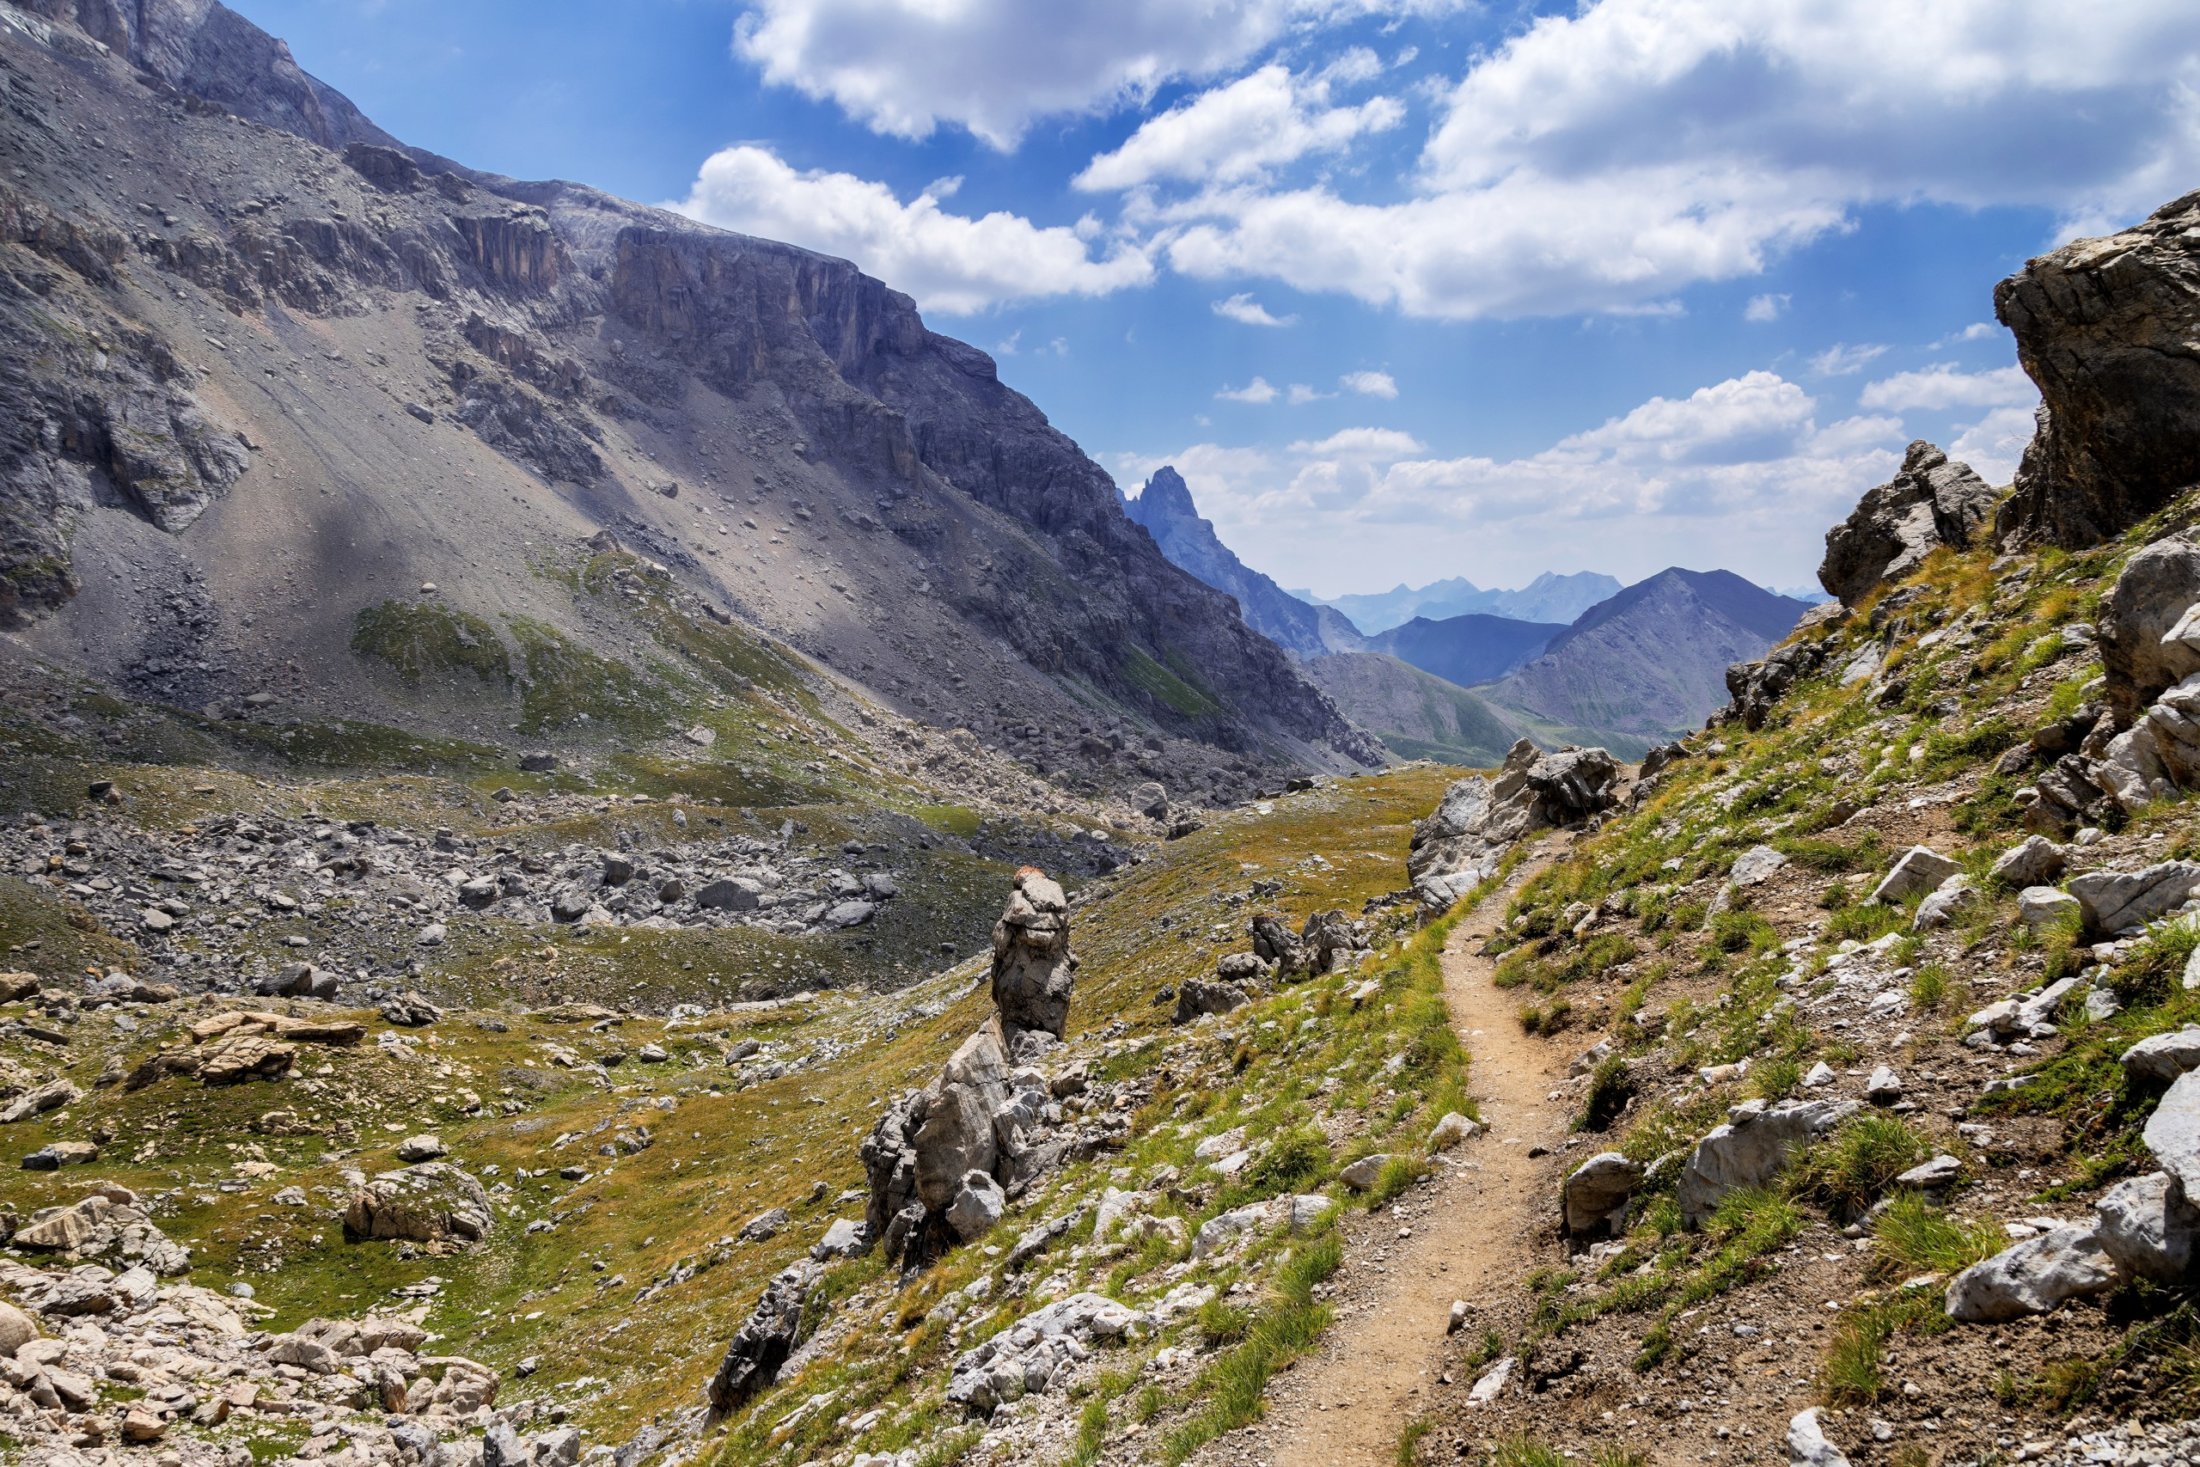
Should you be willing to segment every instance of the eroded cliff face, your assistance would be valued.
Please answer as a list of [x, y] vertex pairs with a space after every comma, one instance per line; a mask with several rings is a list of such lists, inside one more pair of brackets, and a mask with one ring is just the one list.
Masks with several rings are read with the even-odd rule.
[[[471, 612], [538, 619], [621, 653], [543, 572], [547, 547], [577, 545], [604, 527], [670, 565], [709, 598], [917, 715], [1016, 749], [1035, 773], [1119, 780], [1171, 776], [1192, 793], [1242, 794], [1282, 762], [1341, 767], [1382, 757], [1222, 596], [1170, 565], [1123, 515], [1112, 481], [975, 349], [927, 330], [910, 300], [844, 262], [707, 228], [569, 184], [505, 181], [396, 144], [230, 11], [189, 0], [46, 0], [36, 20], [0, 30], [0, 87], [25, 126], [0, 141], [0, 331], [10, 432], [0, 453], [0, 613], [20, 623], [66, 607], [35, 643], [187, 707], [245, 693], [283, 666], [304, 683], [351, 660], [350, 623], [364, 609], [429, 580]], [[145, 606], [201, 578], [209, 613], [193, 646], [147, 651]], [[392, 716], [389, 687], [328, 676], [317, 691], [335, 713]]]
[[70, 26], [142, 72], [209, 104], [335, 149], [352, 142], [391, 143], [395, 140], [367, 120], [349, 100], [299, 69], [285, 42], [270, 36], [216, 0], [22, 0], [19, 8]]
[[2080, 240], [2031, 262], [1995, 289], [1996, 315], [2015, 334], [2021, 363], [2043, 394], [2039, 426], [1996, 524], [2004, 539], [2077, 548], [2101, 543], [2144, 519], [2200, 479], [2200, 314], [2200, 193], [2172, 202], [2132, 229], [2098, 239]]

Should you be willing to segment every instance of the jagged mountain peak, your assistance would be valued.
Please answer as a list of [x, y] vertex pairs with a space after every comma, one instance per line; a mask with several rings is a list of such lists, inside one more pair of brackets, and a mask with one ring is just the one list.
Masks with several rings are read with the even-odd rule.
[[1173, 466], [1164, 465], [1148, 478], [1135, 502], [1138, 507], [1137, 519], [1142, 523], [1150, 524], [1162, 518], [1200, 518], [1189, 485]]

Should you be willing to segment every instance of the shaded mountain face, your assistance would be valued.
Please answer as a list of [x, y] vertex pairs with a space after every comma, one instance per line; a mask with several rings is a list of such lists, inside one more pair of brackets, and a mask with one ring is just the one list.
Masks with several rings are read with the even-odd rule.
[[1560, 575], [1546, 571], [1520, 590], [1482, 589], [1464, 578], [1449, 578], [1415, 589], [1402, 584], [1387, 592], [1346, 596], [1321, 600], [1308, 593], [1294, 593], [1303, 600], [1336, 608], [1367, 636], [1392, 629], [1418, 617], [1436, 621], [1476, 612], [1521, 621], [1568, 623], [1590, 607], [1620, 590], [1620, 582], [1610, 576], [1587, 572]]
[[1234, 596], [1246, 623], [1282, 647], [1306, 657], [1317, 657], [1331, 651], [1357, 649], [1362, 640], [1349, 622], [1335, 611], [1316, 607], [1288, 593], [1267, 576], [1246, 566], [1219, 538], [1211, 522], [1199, 516], [1188, 485], [1173, 467], [1163, 466], [1125, 506], [1129, 518], [1146, 529], [1165, 558], [1208, 585]]
[[1532, 623], [1486, 614], [1469, 614], [1437, 620], [1418, 618], [1369, 639], [1370, 650], [1384, 652], [1422, 670], [1462, 686], [1495, 680], [1533, 658], [1569, 629], [1565, 624]]
[[[330, 714], [467, 729], [513, 717], [524, 687], [440, 693], [373, 652], [369, 618], [427, 598], [521, 662], [545, 633], [627, 669], [647, 689], [648, 648], [576, 586], [574, 567], [605, 530], [728, 620], [776, 638], [909, 714], [1015, 751], [1034, 772], [1106, 783], [1161, 776], [1195, 794], [1241, 794], [1282, 766], [1345, 767], [1380, 755], [1227, 599], [1170, 564], [1123, 514], [1113, 482], [974, 348], [928, 331], [909, 299], [836, 259], [714, 230], [567, 183], [515, 183], [398, 146], [245, 20], [199, 0], [42, 0], [51, 20], [0, 28], [0, 75], [13, 117], [0, 185], [0, 610], [25, 647], [162, 702], [200, 710], [262, 693]], [[583, 742], [606, 731], [576, 718], [547, 731]]]
[[1628, 588], [1589, 610], [1536, 657], [1482, 690], [1493, 702], [1584, 735], [1610, 734], [1618, 745], [1661, 740], [1693, 729], [1728, 700], [1724, 671], [1731, 663], [1755, 659], [1788, 634], [1807, 608], [1803, 603], [1775, 595], [1726, 571], [1698, 572], [1672, 568]]
[[1308, 661], [1306, 672], [1356, 724], [1375, 733], [1391, 751], [1403, 758], [1492, 767], [1500, 762], [1513, 743], [1530, 732], [1525, 723], [1496, 708], [1479, 694], [1411, 666], [1388, 654], [1343, 652]]

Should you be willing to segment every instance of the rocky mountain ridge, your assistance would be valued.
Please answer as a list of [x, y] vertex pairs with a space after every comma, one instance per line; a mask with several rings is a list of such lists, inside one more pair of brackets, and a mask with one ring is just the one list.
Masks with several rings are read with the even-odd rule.
[[1569, 623], [1590, 607], [1623, 589], [1614, 577], [1594, 572], [1561, 573], [1543, 572], [1517, 591], [1479, 587], [1465, 577], [1447, 578], [1418, 588], [1400, 584], [1387, 592], [1354, 594], [1324, 599], [1307, 592], [1292, 592], [1300, 599], [1338, 609], [1368, 636], [1392, 629], [1420, 616], [1433, 620], [1477, 613], [1530, 622]]
[[439, 604], [480, 622], [520, 656], [534, 623], [649, 680], [635, 636], [544, 577], [545, 556], [608, 530], [723, 614], [785, 642], [902, 711], [1022, 752], [1049, 775], [1136, 782], [1126, 746], [1179, 786], [1234, 798], [1272, 769], [1380, 757], [1219, 595], [1171, 567], [1120, 513], [1111, 483], [975, 350], [927, 331], [908, 300], [839, 261], [719, 232], [566, 183], [516, 184], [395, 146], [223, 6], [161, 0], [136, 7], [49, 5], [3, 32], [8, 85], [19, 117], [5, 202], [12, 441], [4, 500], [6, 605], [25, 647], [196, 710], [271, 691], [302, 711], [402, 723], [456, 712], [355, 654], [361, 618], [434, 582]]

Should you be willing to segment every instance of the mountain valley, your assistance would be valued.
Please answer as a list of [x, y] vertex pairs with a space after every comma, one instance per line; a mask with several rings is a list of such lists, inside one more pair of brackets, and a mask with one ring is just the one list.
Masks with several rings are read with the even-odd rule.
[[[2011, 485], [1955, 438], [1885, 451], [1824, 536], [1820, 601], [1777, 595], [1726, 569], [1542, 575], [1515, 592], [1450, 580], [1316, 602], [1241, 561], [1171, 467], [1130, 497], [979, 349], [931, 330], [910, 298], [844, 261], [565, 184], [483, 174], [392, 137], [251, 22], [211, 0], [0, 0], [0, 1462], [60, 1467], [1194, 1467], [2168, 1465], [2200, 1451], [2200, 563], [2200, 195], [2031, 261], [1991, 292], [2041, 409]], [[1212, 312], [1255, 336], [1291, 324], [1237, 295]]]

